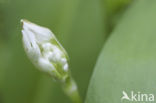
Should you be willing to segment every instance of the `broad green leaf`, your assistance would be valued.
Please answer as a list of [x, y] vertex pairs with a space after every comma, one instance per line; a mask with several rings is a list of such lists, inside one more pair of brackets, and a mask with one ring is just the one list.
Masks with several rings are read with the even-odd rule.
[[131, 3], [135, 0], [101, 0], [101, 2], [105, 16], [104, 20], [105, 18], [105, 20], [104, 24], [108, 26], [104, 27], [106, 28], [106, 34], [107, 32], [106, 37], [107, 39], [108, 37], [114, 29], [115, 26], [117, 25], [120, 18], [124, 12], [125, 12], [129, 5], [131, 5]]
[[[129, 8], [123, 16], [108, 40], [105, 45], [100, 55], [93, 73], [89, 87], [85, 103], [133, 103], [126, 100], [121, 101], [121, 97], [123, 96], [122, 92], [124, 91], [130, 96], [130, 92], [133, 91], [136, 93], [138, 92], [156, 95], [156, 78], [155, 80], [156, 72], [156, 11], [156, 0], [136, 0]], [[139, 101], [134, 103], [140, 103]]]
[[110, 16], [117, 12], [121, 11], [120, 10], [134, 0], [103, 0], [104, 6], [105, 4], [106, 11], [108, 14]]

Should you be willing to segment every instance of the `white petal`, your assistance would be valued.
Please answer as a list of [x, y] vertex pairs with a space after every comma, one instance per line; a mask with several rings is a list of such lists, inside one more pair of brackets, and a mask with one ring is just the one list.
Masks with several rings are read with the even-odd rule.
[[65, 71], [68, 71], [68, 64], [66, 63], [63, 68], [64, 68]]
[[63, 65], [67, 63], [67, 59], [63, 58], [62, 57], [61, 62]]
[[40, 67], [42, 71], [47, 72], [51, 71], [55, 69], [53, 65], [46, 59], [42, 58], [40, 58], [38, 62], [39, 66], [39, 69]]
[[54, 56], [53, 52], [49, 51], [50, 52], [45, 52], [43, 53], [43, 57], [49, 60], [49, 58], [50, 58]]
[[44, 43], [43, 42], [42, 47], [44, 50], [45, 51], [52, 51], [53, 47], [51, 43]]

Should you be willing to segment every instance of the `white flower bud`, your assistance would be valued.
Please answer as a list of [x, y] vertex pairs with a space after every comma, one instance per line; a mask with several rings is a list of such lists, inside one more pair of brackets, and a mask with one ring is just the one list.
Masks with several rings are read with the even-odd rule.
[[35, 66], [37, 66], [40, 70], [50, 74], [52, 76], [56, 78], [57, 79], [65, 79], [66, 76], [68, 76], [68, 57], [66, 52], [59, 42], [57, 40], [53, 33], [47, 28], [43, 27], [40, 26], [30, 22], [26, 20], [21, 20], [21, 21], [23, 25], [23, 31], [22, 29], [24, 47], [26, 52], [28, 56]]

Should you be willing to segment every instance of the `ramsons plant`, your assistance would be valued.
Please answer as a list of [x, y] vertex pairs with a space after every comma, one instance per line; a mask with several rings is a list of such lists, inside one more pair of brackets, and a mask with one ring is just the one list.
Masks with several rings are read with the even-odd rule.
[[23, 36], [23, 42], [25, 51], [27, 55], [32, 62], [39, 70], [48, 74], [52, 78], [60, 82], [65, 92], [70, 98], [73, 102], [74, 103], [81, 103], [81, 100], [78, 91], [77, 86], [70, 73], [68, 61], [68, 57], [67, 53], [60, 43], [58, 41], [53, 33], [47, 28], [43, 27], [22, 19], [21, 21], [23, 26], [22, 32]]

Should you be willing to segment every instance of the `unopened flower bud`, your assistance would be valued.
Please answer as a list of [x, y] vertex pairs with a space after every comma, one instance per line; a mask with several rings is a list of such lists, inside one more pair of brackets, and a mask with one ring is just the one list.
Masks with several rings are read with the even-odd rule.
[[49, 74], [54, 77], [54, 78], [60, 80], [64, 80], [67, 76], [68, 78], [69, 73], [68, 66], [68, 56], [65, 50], [58, 41], [55, 36], [48, 28], [42, 27], [33, 23], [30, 22], [26, 20], [21, 20], [23, 27], [22, 32], [23, 36], [23, 40], [25, 51], [27, 54], [29, 58], [35, 66], [40, 69], [40, 70], [45, 72]]

